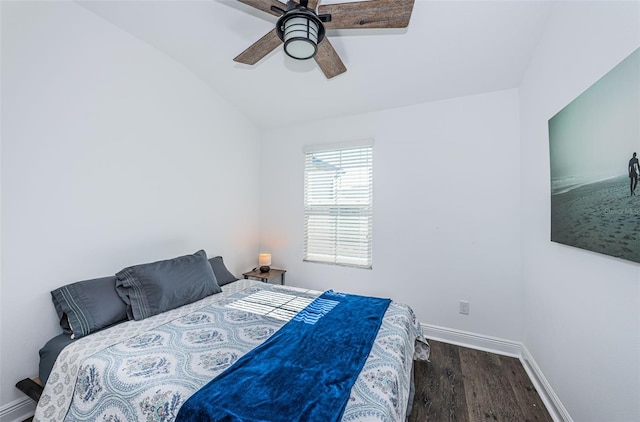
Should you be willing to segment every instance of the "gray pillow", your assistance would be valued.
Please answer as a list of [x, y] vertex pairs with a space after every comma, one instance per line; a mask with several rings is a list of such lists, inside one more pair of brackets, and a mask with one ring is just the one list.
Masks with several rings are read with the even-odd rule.
[[223, 286], [230, 283], [239, 280], [233, 274], [229, 272], [225, 265], [221, 256], [217, 256], [208, 260], [212, 268], [219, 286]]
[[116, 290], [122, 299], [127, 305], [127, 312], [129, 319], [140, 320], [196, 301], [213, 294], [221, 292], [221, 288], [217, 283], [215, 275], [207, 260], [205, 251], [201, 250], [193, 254], [156, 262], [127, 267], [116, 274]]
[[76, 282], [56, 289], [51, 292], [53, 302], [62, 328], [65, 333], [71, 334], [71, 338], [77, 339], [96, 331], [127, 319], [127, 309], [126, 305], [115, 290], [116, 278], [113, 276]]

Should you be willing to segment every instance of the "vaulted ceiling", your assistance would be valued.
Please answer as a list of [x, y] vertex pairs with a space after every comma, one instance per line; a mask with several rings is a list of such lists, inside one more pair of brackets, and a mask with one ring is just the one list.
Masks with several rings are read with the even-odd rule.
[[[329, 30], [326, 34], [347, 68], [347, 72], [327, 80], [313, 60], [299, 61], [289, 58], [279, 46], [254, 66], [236, 63], [232, 59], [273, 28], [277, 18], [234, 0], [112, 1], [89, 1], [76, 2], [171, 57], [198, 76], [261, 128], [285, 126], [297, 122], [397, 107], [443, 99], [518, 87], [549, 16], [554, 1], [503, 0], [499, 1], [416, 0], [408, 29], [373, 29]], [[321, 0], [320, 4], [343, 3], [351, 0]]]

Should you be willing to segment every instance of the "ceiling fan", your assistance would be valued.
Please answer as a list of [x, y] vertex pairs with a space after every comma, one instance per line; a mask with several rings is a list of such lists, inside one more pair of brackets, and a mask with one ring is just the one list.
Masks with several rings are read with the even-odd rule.
[[346, 71], [346, 67], [325, 35], [325, 29], [380, 28], [404, 28], [408, 26], [413, 7], [414, 0], [373, 0], [322, 5], [318, 6], [318, 0], [290, 0], [285, 4], [277, 0], [237, 0], [243, 3], [279, 18], [276, 23], [276, 27], [236, 57], [234, 61], [250, 65], [254, 65], [282, 43], [286, 54], [296, 59], [305, 60], [313, 57], [326, 77], [330, 79]]

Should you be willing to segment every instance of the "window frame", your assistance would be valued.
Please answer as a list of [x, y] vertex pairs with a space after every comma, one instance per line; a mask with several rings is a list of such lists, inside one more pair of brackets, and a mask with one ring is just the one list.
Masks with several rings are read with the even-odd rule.
[[[373, 151], [374, 143], [372, 139], [303, 147], [304, 156], [303, 213], [304, 226], [303, 235], [303, 261], [317, 263], [367, 269], [372, 269], [373, 265]], [[326, 179], [331, 170], [323, 169], [317, 170], [312, 169], [313, 157], [323, 157], [331, 162], [327, 166], [337, 166], [334, 184], [332, 188]], [[319, 180], [311, 180], [315, 174]], [[318, 193], [314, 197], [314, 188]]]

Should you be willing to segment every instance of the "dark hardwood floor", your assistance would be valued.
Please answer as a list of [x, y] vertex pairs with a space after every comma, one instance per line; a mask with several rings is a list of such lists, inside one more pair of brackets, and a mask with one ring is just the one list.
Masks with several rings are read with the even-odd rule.
[[467, 422], [515, 421], [520, 422], [553, 421], [518, 359], [462, 347], [440, 342], [429, 340], [431, 347], [430, 362], [416, 362], [415, 369], [416, 391], [412, 413], [409, 422], [423, 422], [427, 421], [442, 422], [454, 421]]
[[490, 422], [494, 421], [517, 422], [553, 422], [539, 396], [518, 359], [462, 347], [440, 342], [429, 340], [431, 347], [430, 362], [416, 362], [415, 367], [416, 390], [413, 407], [409, 422]]

